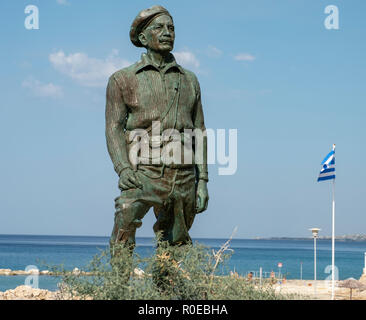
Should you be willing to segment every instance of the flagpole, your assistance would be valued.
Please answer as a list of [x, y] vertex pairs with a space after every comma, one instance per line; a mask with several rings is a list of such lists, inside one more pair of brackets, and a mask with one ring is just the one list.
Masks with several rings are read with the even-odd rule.
[[332, 300], [336, 299], [335, 298], [335, 179], [333, 179], [332, 190]]
[[333, 180], [332, 189], [332, 282], [331, 297], [333, 301], [335, 298], [335, 175], [335, 149], [336, 145], [334, 143], [333, 146], [332, 151], [326, 156], [322, 162], [322, 168], [317, 181], [328, 180], [330, 179]]

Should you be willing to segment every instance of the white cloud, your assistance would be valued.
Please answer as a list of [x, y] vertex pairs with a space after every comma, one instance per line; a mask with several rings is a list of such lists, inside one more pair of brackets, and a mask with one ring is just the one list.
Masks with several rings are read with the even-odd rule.
[[234, 58], [235, 60], [240, 61], [254, 61], [256, 59], [253, 55], [246, 53], [239, 53], [241, 54], [237, 54]]
[[207, 55], [210, 57], [217, 58], [221, 56], [222, 55], [222, 51], [219, 49], [211, 45], [209, 45], [207, 51]]
[[174, 55], [179, 65], [180, 63], [183, 67], [197, 69], [200, 65], [199, 61], [198, 60], [193, 53], [187, 50], [182, 50], [184, 51], [174, 52]]
[[107, 79], [114, 72], [131, 64], [129, 61], [118, 57], [118, 50], [113, 50], [111, 55], [110, 55], [105, 59], [90, 58], [86, 53], [72, 53], [67, 55], [61, 50], [57, 52], [49, 55], [49, 59], [54, 68], [58, 71], [70, 77], [76, 81], [81, 85], [89, 87], [102, 87], [106, 86]]
[[56, 85], [52, 83], [45, 84], [33, 78], [29, 78], [29, 79], [23, 81], [22, 86], [31, 90], [34, 95], [39, 97], [43, 97], [60, 98], [63, 96], [63, 91], [61, 87]]
[[66, 0], [56, 0], [57, 3], [61, 5], [69, 5], [70, 3]]

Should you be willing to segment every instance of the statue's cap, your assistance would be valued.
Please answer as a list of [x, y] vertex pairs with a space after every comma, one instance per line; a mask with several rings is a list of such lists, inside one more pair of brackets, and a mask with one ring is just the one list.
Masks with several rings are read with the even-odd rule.
[[170, 12], [169, 14], [168, 10], [161, 6], [157, 5], [156, 5], [147, 9], [141, 10], [132, 23], [130, 31], [130, 37], [131, 41], [135, 46], [139, 47], [143, 47], [138, 37], [139, 35], [147, 24], [154, 18], [158, 15], [165, 14], [169, 15], [171, 17]]

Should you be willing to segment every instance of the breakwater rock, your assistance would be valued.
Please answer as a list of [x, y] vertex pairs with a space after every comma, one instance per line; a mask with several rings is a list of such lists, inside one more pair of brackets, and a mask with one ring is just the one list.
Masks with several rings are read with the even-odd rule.
[[[1, 269], [0, 270], [0, 276], [9, 276], [30, 275], [44, 275], [55, 276], [64, 274], [64, 272], [55, 273], [48, 270], [42, 270], [42, 271], [37, 269], [23, 270], [22, 270]], [[73, 270], [69, 272], [75, 275], [92, 275], [92, 273], [79, 270], [78, 268], [74, 268]]]
[[0, 269], [0, 276], [4, 276], [23, 275], [52, 275], [52, 273], [50, 271], [46, 270], [41, 271], [37, 269], [33, 269], [25, 271], [26, 270], [18, 270], [4, 269]]

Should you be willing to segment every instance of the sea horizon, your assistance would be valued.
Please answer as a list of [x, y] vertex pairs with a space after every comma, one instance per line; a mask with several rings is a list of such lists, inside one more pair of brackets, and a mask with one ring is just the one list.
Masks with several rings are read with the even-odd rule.
[[[29, 236], [42, 237], [40, 236], [49, 237], [81, 237], [110, 238], [110, 235], [99, 235], [65, 234], [38, 234], [16, 233], [0, 233], [0, 236]], [[259, 236], [244, 238], [240, 238], [233, 236], [231, 240], [284, 240], [309, 240], [313, 241], [313, 236]], [[351, 234], [347, 235], [336, 235], [336, 241], [359, 241], [361, 242], [366, 241], [366, 236], [366, 234], [362, 235], [356, 234]], [[229, 240], [231, 237], [192, 237], [192, 239], [197, 240]], [[317, 241], [327, 240], [331, 239], [331, 235], [322, 235], [317, 238]], [[143, 239], [154, 239], [156, 236], [136, 236], [136, 239], [140, 238]], [[365, 238], [360, 240], [354, 240], [346, 238], [347, 237], [358, 236], [365, 237]]]
[[[84, 269], [95, 255], [108, 248], [109, 236], [56, 235], [0, 234], [0, 269], [23, 270], [30, 265], [34, 265], [40, 270], [46, 270], [42, 263], [48, 266], [55, 266], [63, 264], [66, 269], [71, 270], [75, 268]], [[225, 266], [225, 274], [234, 271], [245, 277], [250, 271], [257, 275], [261, 267], [264, 277], [268, 277], [271, 271], [285, 275], [287, 279], [297, 279], [310, 280], [314, 278], [314, 249], [312, 239], [244, 239], [232, 238], [230, 248], [234, 251]], [[357, 279], [361, 276], [364, 265], [364, 257], [366, 250], [366, 241], [348, 241], [336, 240], [335, 263], [338, 273], [338, 279], [342, 280], [352, 277]], [[317, 279], [322, 280], [329, 279], [331, 260], [331, 240], [319, 239], [317, 247]], [[153, 241], [155, 237], [136, 237], [136, 251], [142, 258], [154, 254], [155, 248]], [[12, 289], [19, 285], [24, 284], [25, 276], [0, 276], [0, 291]], [[193, 238], [193, 240], [211, 249], [218, 250], [229, 238]], [[56, 291], [58, 280], [50, 276], [39, 276], [39, 287]], [[278, 263], [282, 263], [282, 268], [278, 268]]]

